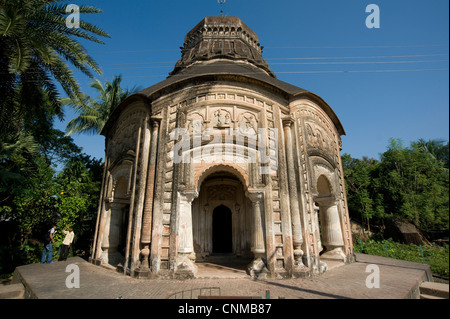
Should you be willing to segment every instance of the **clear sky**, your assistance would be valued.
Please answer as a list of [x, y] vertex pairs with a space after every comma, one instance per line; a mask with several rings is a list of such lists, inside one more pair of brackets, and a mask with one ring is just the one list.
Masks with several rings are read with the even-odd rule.
[[[323, 0], [319, 1], [279, 0], [227, 0], [224, 6], [224, 16], [239, 16], [257, 35], [263, 48], [263, 56], [279, 79], [318, 94], [331, 106], [343, 124], [347, 136], [342, 136], [343, 152], [358, 158], [365, 156], [376, 158], [385, 151], [391, 137], [401, 139], [406, 147], [418, 138], [449, 140], [449, 0]], [[220, 6], [216, 0], [163, 1], [157, 0], [110, 0], [82, 1], [74, 0], [70, 3], [92, 5], [102, 9], [105, 13], [92, 15], [81, 15], [81, 19], [96, 24], [111, 35], [104, 45], [82, 42], [90, 54], [102, 67], [104, 74], [96, 76], [103, 82], [112, 79], [114, 75], [122, 75], [124, 88], [138, 87], [143, 89], [164, 80], [181, 56], [180, 48], [187, 33], [206, 16], [220, 15]], [[84, 152], [96, 158], [104, 158], [104, 136], [73, 135], [76, 144], [82, 147]], [[379, 6], [380, 28], [367, 28], [366, 19], [371, 13], [366, 13], [366, 8], [371, 3]], [[95, 98], [95, 92], [89, 88], [90, 79], [76, 72], [76, 76], [85, 92]], [[66, 122], [75, 116], [69, 108], [65, 110]], [[56, 120], [55, 126], [64, 131], [65, 124]]]

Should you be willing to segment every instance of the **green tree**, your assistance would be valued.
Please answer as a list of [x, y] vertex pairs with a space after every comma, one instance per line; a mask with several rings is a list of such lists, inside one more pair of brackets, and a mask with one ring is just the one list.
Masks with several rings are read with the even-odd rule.
[[14, 144], [0, 143], [0, 150], [2, 154], [0, 162], [0, 168], [2, 175], [0, 193], [0, 220], [11, 220], [20, 227], [23, 238], [21, 244], [26, 243], [35, 228], [41, 223], [51, 222], [57, 218], [56, 211], [57, 197], [60, 187], [55, 181], [56, 163], [65, 165], [75, 158], [80, 157], [81, 149], [74, 144], [72, 139], [65, 137], [63, 132], [54, 130], [53, 141], [47, 144], [55, 148], [50, 147], [44, 151], [43, 146], [36, 144], [29, 136], [22, 137]]
[[[80, 21], [80, 28], [71, 28], [66, 25], [66, 1], [52, 0], [0, 0], [0, 234], [0, 273], [13, 271], [15, 266], [35, 261], [39, 253], [42, 234], [50, 224], [63, 221], [72, 218], [85, 224], [96, 211], [96, 206], [98, 202], [100, 161], [92, 160], [81, 153], [81, 149], [63, 132], [53, 129], [53, 122], [55, 117], [63, 118], [62, 106], [56, 84], [59, 84], [68, 96], [73, 98], [81, 96], [80, 88], [70, 68], [74, 68], [92, 78], [92, 72], [100, 74], [100, 68], [79, 42], [84, 40], [103, 43], [99, 38], [108, 36], [104, 31], [86, 21]], [[67, 171], [72, 180], [67, 183], [57, 176], [56, 168], [67, 168], [77, 163], [86, 179], [77, 179], [74, 171]], [[92, 13], [98, 13], [102, 10], [89, 6], [78, 6], [82, 17]], [[70, 191], [64, 194], [65, 189]]]
[[348, 154], [344, 154], [342, 157], [343, 166], [346, 185], [349, 210], [351, 215], [361, 220], [362, 226], [367, 225], [369, 232], [370, 230], [370, 222], [373, 217], [382, 218], [384, 213], [383, 203], [381, 199], [378, 195], [378, 191], [376, 177], [376, 171], [380, 163], [374, 159], [370, 159], [366, 157], [359, 159], [354, 159]]
[[[72, 226], [77, 238], [74, 244], [75, 250], [88, 255], [96, 220], [102, 173], [102, 164], [100, 160], [92, 159], [84, 154], [80, 154], [67, 162], [62, 172], [57, 175], [56, 181], [60, 187], [60, 191], [57, 196], [59, 205], [58, 220], [57, 225], [61, 230], [67, 226]], [[56, 238], [62, 242], [62, 234]]]
[[378, 175], [381, 189], [384, 199], [385, 209], [398, 218], [406, 220], [416, 225], [420, 230], [427, 231], [435, 229], [448, 229], [448, 219], [449, 201], [448, 188], [449, 180], [448, 169], [444, 169], [444, 164], [417, 147], [417, 143], [412, 143], [410, 148], [403, 147], [397, 140], [392, 140], [386, 152], [382, 154]]
[[91, 83], [91, 87], [97, 90], [99, 94], [97, 100], [83, 93], [80, 97], [62, 99], [64, 105], [72, 105], [79, 115], [67, 124], [66, 130], [68, 135], [76, 133], [100, 134], [105, 124], [110, 116], [117, 106], [121, 103], [136, 90], [123, 90], [120, 86], [122, 80], [121, 76], [115, 76], [111, 82], [107, 81], [104, 86], [97, 78]]
[[342, 154], [342, 160], [346, 186], [349, 211], [351, 217], [359, 220], [368, 227], [372, 224], [383, 226], [388, 219], [398, 219], [411, 222], [422, 231], [439, 230], [448, 230], [449, 200], [449, 174], [446, 162], [448, 155], [448, 145], [441, 141], [435, 141], [425, 142], [421, 140], [411, 143], [410, 147], [404, 147], [400, 139], [392, 139], [386, 150], [381, 156], [380, 161], [366, 158], [356, 159], [347, 154]]
[[[61, 229], [68, 225], [72, 225], [76, 231], [78, 242], [75, 246], [84, 252], [88, 252], [96, 217], [102, 170], [101, 160], [92, 159], [81, 152], [81, 149], [74, 144], [72, 138], [65, 136], [63, 132], [53, 130], [52, 141], [47, 142], [48, 147], [45, 154], [41, 146], [25, 138], [13, 145], [0, 143], [4, 155], [0, 159], [0, 169], [2, 173], [0, 191], [0, 231], [2, 235], [0, 239], [0, 272], [11, 273], [15, 266], [38, 261], [42, 247], [42, 234], [55, 223]], [[55, 167], [56, 162], [58, 167], [62, 167], [62, 171], [57, 173]], [[62, 240], [60, 231], [57, 240]]]

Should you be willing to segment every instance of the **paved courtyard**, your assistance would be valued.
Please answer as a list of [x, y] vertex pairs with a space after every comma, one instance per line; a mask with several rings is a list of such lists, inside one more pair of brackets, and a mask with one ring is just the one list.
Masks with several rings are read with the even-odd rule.
[[[91, 264], [79, 257], [70, 258], [66, 261], [52, 264], [33, 264], [17, 267], [14, 280], [22, 282], [26, 288], [28, 297], [42, 299], [142, 299], [197, 298], [198, 294], [229, 296], [238, 298], [244, 296], [266, 298], [268, 291], [271, 299], [283, 298], [288, 299], [397, 299], [418, 298], [418, 287], [421, 282], [431, 280], [431, 273], [428, 265], [363, 254], [356, 254], [356, 262], [334, 268], [321, 275], [305, 279], [261, 280], [253, 280], [246, 276], [244, 270], [217, 265], [199, 265], [199, 272], [204, 278], [185, 280], [145, 279], [135, 279], [105, 268]], [[378, 265], [380, 288], [366, 286], [366, 278], [375, 274], [373, 266], [367, 265]], [[80, 273], [79, 288], [67, 288], [66, 281], [71, 285], [76, 282], [71, 278], [75, 273], [71, 271], [71, 265], [77, 265]]]

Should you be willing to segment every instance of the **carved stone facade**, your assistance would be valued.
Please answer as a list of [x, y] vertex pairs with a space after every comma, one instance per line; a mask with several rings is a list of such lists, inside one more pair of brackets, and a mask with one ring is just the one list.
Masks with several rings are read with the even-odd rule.
[[319, 96], [276, 79], [264, 60], [256, 34], [236, 17], [207, 17], [186, 35], [182, 58], [167, 79], [130, 97], [115, 110], [102, 132], [106, 138], [105, 168], [92, 257], [93, 262], [118, 267], [128, 274], [138, 277], [192, 278], [196, 276], [197, 263], [218, 254], [248, 260], [248, 275], [257, 278], [279, 278], [307, 276], [325, 271], [327, 260], [336, 259], [351, 263], [353, 251], [340, 154], [341, 137], [345, 132], [335, 113]]

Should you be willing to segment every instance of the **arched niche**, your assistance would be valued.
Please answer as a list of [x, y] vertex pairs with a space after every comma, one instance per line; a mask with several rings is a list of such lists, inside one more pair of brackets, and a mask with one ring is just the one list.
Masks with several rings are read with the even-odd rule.
[[315, 187], [317, 192], [314, 201], [318, 207], [321, 238], [321, 245], [325, 248], [322, 252], [321, 258], [326, 259], [346, 259], [343, 250], [344, 242], [337, 202], [336, 198], [333, 194], [332, 184], [326, 175], [323, 174], [318, 176]]
[[125, 159], [121, 164], [116, 166], [110, 171], [112, 184], [108, 195], [105, 216], [105, 225], [101, 245], [102, 253], [101, 258], [103, 263], [111, 265], [115, 267], [124, 263], [127, 234], [129, 222], [129, 218], [131, 185], [130, 183], [131, 171], [133, 162]]

